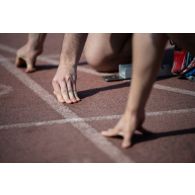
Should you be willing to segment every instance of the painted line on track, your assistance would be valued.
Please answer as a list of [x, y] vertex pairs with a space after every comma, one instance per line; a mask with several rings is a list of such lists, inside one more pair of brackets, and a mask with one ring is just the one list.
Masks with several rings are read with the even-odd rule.
[[[0, 56], [1, 59], [5, 60], [5, 62], [0, 64], [5, 69], [19, 80], [27, 87], [30, 89], [52, 108], [54, 110], [58, 113], [65, 118], [80, 118], [77, 114], [70, 110], [68, 107], [57, 102], [53, 95], [52, 95], [32, 79], [25, 73], [20, 70], [20, 69], [16, 68], [14, 64], [10, 62], [6, 57]], [[100, 150], [104, 153], [111, 159], [115, 162], [134, 162], [131, 158], [123, 153], [119, 148], [114, 145], [99, 133], [96, 129], [92, 127], [84, 121], [80, 121], [76, 123], [75, 122], [71, 122], [72, 126], [73, 126], [84, 136], [88, 139]]]
[[[177, 93], [185, 95], [195, 96], [195, 91], [192, 91], [178, 88], [166, 86], [158, 84], [154, 84], [153, 87], [156, 89], [158, 89], [175, 93]], [[84, 72], [90, 74], [97, 76], [101, 76], [110, 75], [106, 73], [101, 73], [97, 72], [94, 70], [93, 69], [84, 67], [78, 66], [78, 71]], [[17, 49], [15, 49], [9, 46], [2, 44], [0, 44], [0, 49], [7, 52], [14, 54], [16, 53]], [[50, 64], [54, 64], [55, 66], [60, 62], [57, 60], [51, 59], [47, 57], [43, 56], [42, 56], [37, 57], [41, 60], [46, 62]]]
[[[97, 76], [102, 76], [111, 75], [114, 73], [100, 73], [89, 67], [88, 68], [80, 66], [77, 66], [77, 70], [81, 72], [88, 73], [86, 74], [91, 74]], [[48, 55], [44, 56], [39, 56], [38, 59], [47, 63], [52, 64], [51, 66], [57, 67], [58, 63], [59, 65], [59, 60], [52, 59], [48, 57]], [[16, 54], [17, 50], [17, 49], [11, 47], [3, 44], [0, 44], [0, 49], [4, 51], [8, 52], [12, 54]]]
[[170, 92], [182, 94], [186, 95], [195, 96], [195, 91], [192, 91], [178, 88], [166, 86], [158, 84], [154, 84], [153, 88], [154, 87], [156, 89], [165, 90]]
[[[3, 130], [17, 128], [25, 128], [32, 127], [47, 126], [59, 124], [58, 125], [69, 123], [85, 122], [102, 121], [109, 120], [120, 119], [121, 115], [110, 115], [108, 116], [99, 116], [83, 118], [73, 118], [61, 119], [46, 121], [33, 122], [23, 123], [18, 123], [6, 125], [0, 125], [0, 130]], [[195, 112], [195, 108], [190, 108], [192, 109], [184, 109], [172, 110], [164, 111], [152, 112], [148, 112], [147, 111], [146, 116], [150, 117], [153, 116], [158, 116], [176, 114], [183, 114], [188, 113]]]
[[13, 91], [13, 88], [11, 86], [5, 85], [0, 83], [0, 97], [4, 95], [8, 94]]

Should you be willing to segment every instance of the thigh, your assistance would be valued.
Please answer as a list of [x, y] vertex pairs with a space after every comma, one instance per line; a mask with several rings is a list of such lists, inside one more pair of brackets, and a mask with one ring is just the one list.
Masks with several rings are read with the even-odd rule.
[[[105, 70], [111, 70], [113, 66], [114, 66], [116, 71], [116, 66], [118, 66], [118, 63], [125, 63], [125, 61], [129, 60], [130, 62], [131, 54], [131, 34], [124, 33], [118, 34], [120, 33], [91, 33], [93, 34], [89, 34], [86, 42], [85, 49], [85, 55], [88, 62], [90, 64], [95, 68], [100, 71], [104, 69]], [[112, 65], [111, 69], [110, 68]]]
[[[131, 35], [126, 33], [93, 33], [89, 34], [86, 42], [85, 51], [87, 53], [91, 53], [100, 57], [104, 56], [107, 57], [111, 56], [111, 57], [115, 56], [120, 55], [120, 54], [125, 46], [125, 45], [129, 38], [130, 40]], [[129, 45], [129, 52], [131, 48], [131, 45]]]

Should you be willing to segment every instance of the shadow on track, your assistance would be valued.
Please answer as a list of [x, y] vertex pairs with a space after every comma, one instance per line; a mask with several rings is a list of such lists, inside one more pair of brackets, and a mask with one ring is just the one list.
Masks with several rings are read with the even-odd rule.
[[112, 90], [120, 88], [122, 88], [126, 87], [127, 89], [128, 90], [129, 90], [130, 82], [128, 81], [129, 82], [118, 83], [116, 84], [103, 87], [95, 88], [82, 91], [79, 91], [78, 94], [81, 99], [83, 99], [94, 95], [102, 91]]
[[[157, 132], [159, 133], [152, 132], [147, 130], [146, 133], [143, 134], [139, 133], [140, 134], [136, 133], [135, 133], [132, 139], [132, 146], [139, 143], [149, 141], [158, 139], [166, 137], [174, 136], [178, 136], [191, 134], [195, 134], [195, 128], [188, 128], [190, 129], [185, 129], [177, 130], [166, 132]], [[122, 139], [122, 136], [115, 136], [115, 138], [120, 139]]]

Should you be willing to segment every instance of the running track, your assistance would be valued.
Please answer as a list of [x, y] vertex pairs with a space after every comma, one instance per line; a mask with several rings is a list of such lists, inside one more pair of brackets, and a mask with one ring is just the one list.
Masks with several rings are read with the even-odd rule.
[[78, 86], [79, 96], [83, 99], [80, 103], [72, 105], [62, 105], [58, 103], [52, 94], [52, 90], [51, 81], [55, 73], [58, 62], [63, 34], [49, 34], [46, 40], [44, 53], [40, 56], [37, 64], [39, 68], [37, 72], [27, 75], [23, 69], [19, 69], [14, 66], [15, 51], [26, 42], [27, 34], [0, 34], [0, 146], [0, 162], [195, 162], [195, 84], [189, 81], [179, 79], [174, 77], [157, 81], [154, 86], [152, 93], [146, 107], [147, 115], [147, 119], [144, 125], [148, 130], [152, 131], [155, 135], [144, 137], [136, 134], [133, 140], [133, 147], [125, 150], [120, 148], [121, 139], [108, 139], [101, 136], [100, 131], [115, 125], [123, 112], [127, 99], [130, 82], [124, 81], [109, 83], [104, 82], [101, 74], [97, 73], [86, 64], [80, 65], [78, 69]]

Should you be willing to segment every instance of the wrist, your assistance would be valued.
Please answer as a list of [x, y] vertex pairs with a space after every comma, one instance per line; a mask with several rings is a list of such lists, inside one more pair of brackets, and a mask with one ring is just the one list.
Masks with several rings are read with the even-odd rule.
[[132, 107], [128, 108], [128, 106], [125, 110], [125, 114], [133, 116], [137, 116], [136, 117], [145, 112], [145, 110], [143, 109], [138, 108], [140, 109], [137, 108], [130, 108]]
[[59, 66], [68, 67], [72, 67], [70, 68], [75, 67], [73, 68], [77, 67], [77, 65], [75, 61], [75, 60], [68, 59], [68, 58], [64, 56], [60, 56], [60, 59]]
[[43, 46], [39, 44], [28, 42], [26, 45], [27, 50], [32, 51], [39, 54], [42, 53], [43, 49]]
[[132, 110], [126, 109], [124, 115], [127, 119], [127, 120], [131, 120], [131, 124], [132, 123], [136, 124], [136, 128], [140, 128], [144, 122], [145, 120], [145, 111], [144, 109], [140, 110]]

